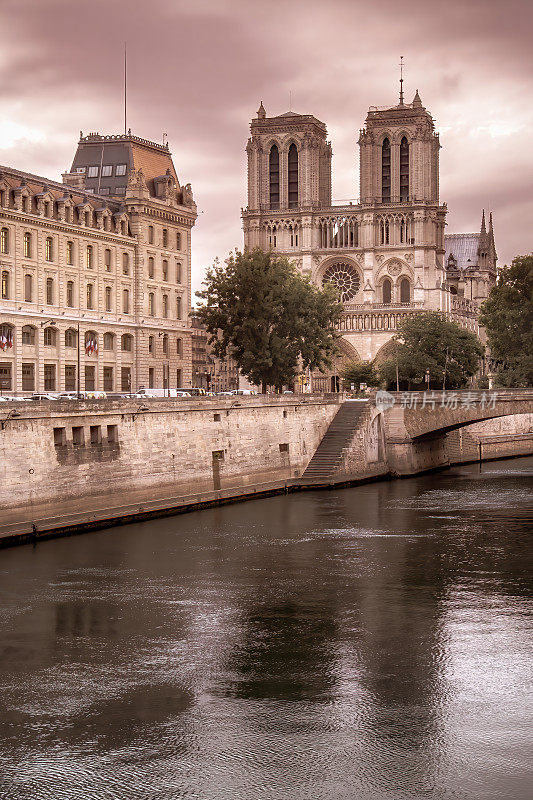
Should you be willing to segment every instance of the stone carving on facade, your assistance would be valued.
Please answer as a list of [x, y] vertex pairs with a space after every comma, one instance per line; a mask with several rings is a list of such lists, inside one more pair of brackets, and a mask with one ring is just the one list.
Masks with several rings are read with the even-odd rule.
[[403, 255], [405, 261], [409, 263], [412, 263], [414, 259], [414, 257], [412, 253], [407, 253]]
[[399, 275], [402, 271], [402, 266], [399, 261], [393, 260], [387, 266], [387, 271], [389, 275], [394, 276]]
[[384, 258], [385, 257], [381, 254], [377, 254], [375, 257], [376, 262], [379, 264], [381, 264]]
[[183, 205], [188, 206], [192, 206], [194, 202], [192, 189], [190, 182], [182, 188]]

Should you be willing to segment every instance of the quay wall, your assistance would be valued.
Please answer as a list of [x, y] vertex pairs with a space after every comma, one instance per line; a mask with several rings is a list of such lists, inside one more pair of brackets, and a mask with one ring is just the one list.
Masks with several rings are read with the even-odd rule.
[[446, 437], [446, 452], [450, 463], [455, 464], [533, 454], [533, 414], [519, 414], [476, 423], [448, 433]]
[[[296, 478], [303, 472], [339, 407], [339, 397], [278, 397], [244, 396], [239, 398], [190, 400], [151, 400], [143, 407], [139, 401], [88, 401], [78, 404], [55, 402], [39, 405], [27, 403], [1, 403], [0, 418], [4, 427], [0, 431], [0, 509], [20, 508], [28, 504], [79, 500], [81, 507], [84, 497], [114, 493], [120, 502], [128, 494], [152, 489], [182, 495]], [[11, 410], [17, 415], [5, 421]]]

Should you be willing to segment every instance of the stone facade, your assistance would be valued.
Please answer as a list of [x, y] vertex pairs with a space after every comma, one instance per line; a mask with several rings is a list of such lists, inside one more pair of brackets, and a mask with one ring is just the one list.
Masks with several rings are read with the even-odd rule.
[[[290, 257], [301, 271], [319, 286], [328, 281], [337, 284], [345, 308], [340, 327], [345, 358], [352, 360], [381, 358], [404, 315], [430, 310], [441, 311], [467, 328], [478, 333], [476, 298], [458, 288], [455, 274], [449, 276], [444, 258], [446, 246], [445, 230], [447, 207], [439, 201], [439, 138], [432, 118], [417, 93], [412, 102], [384, 108], [371, 107], [359, 136], [360, 160], [360, 200], [336, 205], [331, 201], [331, 149], [325, 124], [312, 116], [291, 112], [268, 118], [262, 104], [252, 124], [247, 148], [248, 168], [248, 204], [242, 215], [245, 247], [268, 249]], [[495, 280], [495, 269], [485, 261], [479, 263], [489, 288]]]
[[63, 175], [63, 185], [7, 167], [0, 167], [0, 266], [2, 278], [0, 305], [0, 391], [30, 392], [76, 390], [85, 390], [134, 391], [141, 386], [172, 387], [191, 384], [191, 337], [188, 317], [191, 303], [191, 229], [197, 216], [190, 186], [180, 187], [168, 147], [129, 135], [123, 136], [81, 136], [71, 171]]

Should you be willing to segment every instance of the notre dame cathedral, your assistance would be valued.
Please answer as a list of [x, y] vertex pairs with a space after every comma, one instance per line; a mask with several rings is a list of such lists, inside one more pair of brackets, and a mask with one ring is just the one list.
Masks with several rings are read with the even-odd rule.
[[[439, 201], [439, 138], [432, 118], [417, 92], [412, 103], [404, 103], [402, 90], [398, 105], [369, 108], [364, 128], [359, 131], [360, 165], [360, 200], [338, 205], [331, 198], [331, 148], [325, 124], [313, 116], [290, 112], [268, 118], [262, 103], [251, 125], [251, 136], [247, 144], [248, 168], [248, 206], [243, 212], [244, 246], [269, 249], [292, 258], [300, 271], [319, 286], [331, 281], [337, 285], [344, 307], [340, 328], [344, 360], [382, 359], [402, 317], [434, 309], [478, 334], [477, 311], [496, 279], [496, 253], [491, 215], [487, 229], [484, 213], [479, 234], [445, 234], [447, 206]], [[330, 376], [314, 376], [313, 389], [334, 388], [341, 368], [340, 359]]]

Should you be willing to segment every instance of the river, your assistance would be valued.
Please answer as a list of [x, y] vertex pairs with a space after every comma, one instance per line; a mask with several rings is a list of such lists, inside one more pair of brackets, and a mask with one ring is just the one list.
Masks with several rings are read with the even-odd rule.
[[533, 527], [533, 457], [451, 469], [437, 474], [346, 489], [275, 497], [10, 549], [0, 553], [0, 799], [5, 800], [326, 800], [530, 800], [533, 795], [531, 697], [533, 667], [530, 535]]

